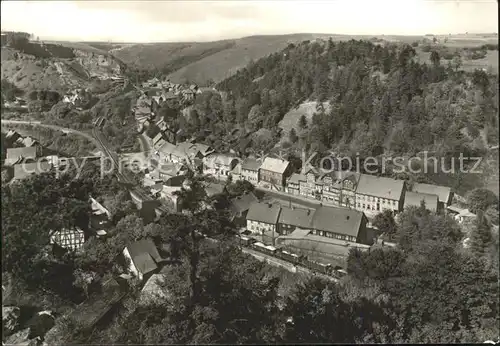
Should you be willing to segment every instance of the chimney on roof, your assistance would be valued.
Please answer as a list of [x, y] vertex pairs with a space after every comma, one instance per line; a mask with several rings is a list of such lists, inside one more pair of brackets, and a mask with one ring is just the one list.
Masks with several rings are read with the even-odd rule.
[[272, 203], [268, 203], [268, 207], [271, 208], [272, 208], [273, 204], [272, 206]]
[[347, 214], [346, 219], [349, 220], [350, 216], [348, 215]]
[[307, 215], [310, 215], [311, 210], [309, 208], [307, 211]]

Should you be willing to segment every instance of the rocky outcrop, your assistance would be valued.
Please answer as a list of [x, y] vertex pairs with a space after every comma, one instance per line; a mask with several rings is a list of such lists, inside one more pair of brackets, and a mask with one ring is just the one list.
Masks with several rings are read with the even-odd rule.
[[98, 77], [104, 75], [119, 75], [122, 71], [122, 64], [116, 59], [110, 55], [105, 55], [92, 52], [88, 52], [79, 50], [75, 50], [76, 60], [82, 67], [89, 71], [91, 76], [95, 76]]

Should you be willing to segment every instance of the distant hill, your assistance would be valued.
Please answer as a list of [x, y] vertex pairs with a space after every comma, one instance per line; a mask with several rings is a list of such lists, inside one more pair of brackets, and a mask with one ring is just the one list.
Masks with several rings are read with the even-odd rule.
[[115, 48], [111, 50], [114, 55], [126, 63], [132, 66], [149, 69], [160, 68], [171, 66], [172, 70], [175, 70], [196, 61], [230, 48], [235, 45], [235, 40], [224, 40], [212, 42], [170, 43], [136, 44]]
[[209, 80], [217, 82], [222, 80], [232, 75], [239, 69], [244, 67], [252, 60], [256, 60], [286, 48], [291, 43], [295, 43], [307, 40], [311, 40], [319, 38], [327, 38], [333, 35], [321, 34], [294, 34], [292, 35], [266, 36], [253, 36], [235, 40], [232, 46], [196, 61], [189, 64], [169, 75], [170, 79], [175, 82], [193, 81], [201, 84]]
[[[476, 47], [486, 44], [498, 44], [498, 37], [490, 34], [471, 34], [424, 36], [376, 35], [348, 35], [299, 33], [286, 35], [266, 35], [245, 37], [240, 39], [216, 41], [212, 42], [156, 43], [141, 44], [123, 43], [87, 43], [88, 45], [106, 50], [127, 64], [146, 69], [159, 69], [165, 71], [173, 82], [181, 82], [190, 81], [203, 84], [210, 80], [217, 82], [229, 77], [252, 60], [256, 60], [283, 49], [289, 44], [318, 38], [327, 39], [331, 36], [334, 41], [357, 39], [362, 39], [380, 43], [389, 42], [402, 42], [407, 43], [418, 42], [422, 45], [427, 39], [430, 43], [435, 36], [440, 44], [451, 48], [470, 47]], [[488, 52], [488, 56], [480, 61], [474, 61], [470, 68], [493, 65], [493, 70], [497, 71], [496, 52]], [[423, 54], [424, 59], [428, 59], [428, 54]], [[469, 64], [464, 64], [465, 69]]]

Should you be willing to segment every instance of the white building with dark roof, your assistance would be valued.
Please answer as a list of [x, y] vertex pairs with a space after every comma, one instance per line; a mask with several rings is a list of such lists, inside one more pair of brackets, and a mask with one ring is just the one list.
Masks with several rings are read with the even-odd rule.
[[290, 167], [289, 161], [281, 159], [266, 157], [262, 163], [259, 169], [259, 181], [265, 186], [269, 188], [273, 188], [277, 189], [282, 190], [285, 184], [286, 179], [289, 175]]
[[241, 171], [240, 169], [241, 178], [250, 182], [254, 184], [257, 184], [259, 177], [259, 169], [261, 166], [261, 162], [254, 158], [247, 158], [242, 162], [241, 163]]
[[236, 156], [228, 154], [220, 154], [212, 153], [202, 159], [203, 163], [203, 173], [206, 174], [212, 175], [220, 179], [227, 179], [231, 172], [239, 162], [238, 158]]
[[279, 205], [267, 203], [253, 203], [250, 207], [246, 218], [247, 222], [247, 229], [254, 234], [259, 235], [263, 237], [265, 236], [272, 239], [273, 243], [276, 236], [277, 238], [277, 227], [278, 219], [280, 212], [281, 208]]
[[402, 210], [404, 201], [405, 183], [404, 181], [390, 178], [373, 176], [374, 175], [361, 174], [359, 180], [356, 190], [355, 199], [356, 197], [356, 209], [369, 213], [376, 214], [386, 210], [397, 212]]
[[363, 243], [367, 242], [366, 235], [366, 229], [367, 219], [363, 212], [357, 211], [352, 209], [321, 206], [314, 213], [311, 227], [313, 230], [311, 234], [345, 241]]

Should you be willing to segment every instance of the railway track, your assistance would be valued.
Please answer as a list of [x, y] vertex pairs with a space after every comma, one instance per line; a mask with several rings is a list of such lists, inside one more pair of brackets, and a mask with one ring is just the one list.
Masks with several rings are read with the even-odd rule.
[[[118, 179], [124, 183], [135, 187], [129, 189], [133, 193], [143, 201], [149, 201], [156, 200], [146, 192], [143, 188], [135, 186], [137, 183], [125, 173], [124, 173], [119, 169], [115, 169], [114, 172]], [[118, 154], [110, 150], [103, 139], [101, 135], [97, 129], [93, 129], [92, 134], [98, 143], [104, 155], [108, 156], [112, 160], [115, 167], [119, 167], [119, 159]], [[164, 213], [170, 211], [170, 208], [164, 203], [160, 202], [160, 205], [155, 209], [157, 209]]]

